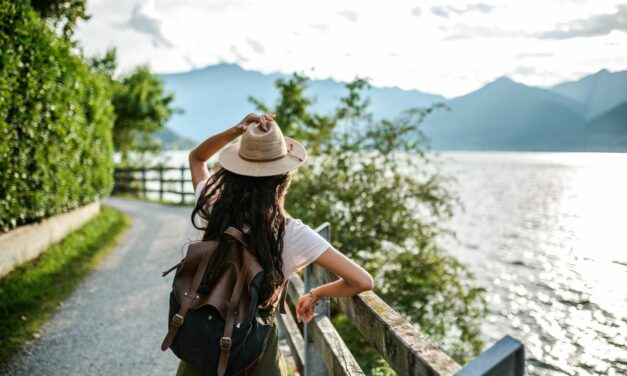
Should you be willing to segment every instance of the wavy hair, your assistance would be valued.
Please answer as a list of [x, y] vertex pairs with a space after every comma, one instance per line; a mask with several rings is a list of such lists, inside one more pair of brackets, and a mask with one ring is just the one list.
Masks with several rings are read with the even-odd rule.
[[[228, 246], [221, 235], [230, 226], [242, 230], [245, 225], [249, 228], [247, 238], [251, 252], [265, 271], [260, 301], [267, 303], [275, 291], [284, 281], [282, 254], [283, 250], [283, 236], [285, 231], [286, 217], [283, 204], [291, 179], [291, 172], [265, 177], [255, 177], [240, 175], [220, 167], [208, 180], [192, 213], [192, 223], [195, 228], [204, 231], [203, 240], [219, 240], [219, 245], [209, 260], [208, 266], [199, 288], [199, 292], [206, 293], [225, 265]], [[202, 227], [193, 221], [196, 215], [208, 222], [206, 227]]]

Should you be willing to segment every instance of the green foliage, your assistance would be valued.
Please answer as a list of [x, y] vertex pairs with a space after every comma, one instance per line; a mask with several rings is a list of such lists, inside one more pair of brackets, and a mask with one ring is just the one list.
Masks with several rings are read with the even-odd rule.
[[77, 56], [72, 53], [70, 44], [56, 35], [33, 11], [27, 3], [4, 0], [0, 1], [0, 229], [5, 230], [80, 206], [108, 194], [112, 186], [112, 150], [111, 132], [114, 114], [110, 101], [108, 80], [99, 73], [95, 73]]
[[113, 97], [112, 101], [116, 117], [113, 132], [113, 139], [115, 150], [121, 153], [122, 165], [129, 164], [129, 155], [130, 151], [147, 152], [155, 152], [159, 150], [161, 145], [160, 140], [153, 133], [165, 131], [165, 126], [171, 115], [182, 110], [171, 107], [174, 97], [172, 93], [165, 93], [164, 83], [161, 78], [151, 73], [149, 69], [145, 66], [138, 67], [128, 74], [118, 79], [113, 76], [117, 65], [116, 51], [110, 48], [103, 57], [90, 58], [90, 65], [96, 70], [108, 76], [113, 90]]
[[80, 229], [72, 233], [59, 243], [52, 246], [36, 259], [20, 266], [0, 280], [0, 339], [0, 372], [19, 347], [31, 338], [52, 315], [59, 304], [73, 291], [115, 244], [117, 237], [130, 223], [129, 218], [123, 213], [102, 205], [101, 212]]
[[91, 17], [86, 14], [86, 0], [31, 0], [30, 2], [33, 9], [37, 11], [43, 19], [45, 19], [52, 23], [53, 27], [60, 29], [66, 40], [69, 40], [72, 36], [78, 20], [87, 20]]
[[121, 79], [115, 90], [113, 101], [116, 117], [113, 133], [114, 144], [117, 151], [121, 152], [123, 160], [127, 160], [129, 150], [150, 151], [157, 151], [160, 145], [154, 141], [150, 134], [164, 129], [167, 121], [173, 112], [170, 104], [174, 98], [173, 94], [166, 95], [164, 91], [164, 83], [160, 78], [152, 74], [147, 67], [138, 67], [131, 73]]
[[[252, 99], [260, 111], [277, 114], [277, 121], [286, 135], [303, 141], [313, 156], [312, 161], [301, 167], [295, 175], [288, 196], [298, 199], [286, 199], [286, 208], [290, 214], [314, 225], [327, 221], [332, 224], [334, 245], [344, 253], [364, 266], [375, 277], [375, 291], [460, 362], [481, 351], [480, 324], [485, 312], [483, 290], [472, 285], [470, 272], [438, 245], [442, 237], [454, 235], [441, 224], [450, 218], [459, 201], [447, 188], [450, 178], [440, 175], [434, 167], [435, 156], [428, 152], [428, 141], [420, 128], [421, 121], [435, 108], [410, 108], [394, 119], [373, 120], [373, 115], [368, 112], [369, 102], [364, 93], [370, 86], [366, 80], [358, 78], [346, 85], [347, 93], [339, 102], [335, 112], [328, 115], [310, 114], [312, 99], [302, 97], [308, 81], [304, 76], [295, 75], [289, 81], [278, 80], [276, 86], [281, 94], [274, 108]], [[348, 347], [363, 349], [363, 344], [353, 341]]]
[[266, 113], [276, 114], [277, 119], [280, 119], [281, 127], [284, 133], [302, 142], [307, 149], [309, 153], [315, 154], [322, 151], [322, 146], [329, 137], [332, 130], [335, 124], [331, 118], [308, 112], [309, 106], [313, 103], [312, 99], [302, 96], [308, 77], [295, 73], [291, 79], [285, 80], [281, 78], [277, 80], [275, 84], [281, 94], [277, 104], [272, 110], [266, 105], [253, 97], [247, 98], [260, 110]]

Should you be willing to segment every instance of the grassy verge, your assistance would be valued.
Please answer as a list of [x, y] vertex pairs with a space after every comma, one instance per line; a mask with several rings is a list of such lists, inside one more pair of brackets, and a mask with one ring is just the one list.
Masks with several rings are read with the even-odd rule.
[[130, 220], [125, 214], [103, 205], [100, 213], [81, 228], [70, 234], [62, 241], [52, 246], [38, 258], [22, 265], [0, 280], [0, 353], [0, 371], [5, 367], [15, 351], [31, 339], [39, 338], [38, 330], [51, 317], [55, 310], [99, 263], [117, 242], [119, 235], [128, 227]]

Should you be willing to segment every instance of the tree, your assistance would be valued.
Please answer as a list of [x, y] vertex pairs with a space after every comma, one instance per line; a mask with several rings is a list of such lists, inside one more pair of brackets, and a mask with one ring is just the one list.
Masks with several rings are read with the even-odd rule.
[[30, 2], [33, 9], [37, 11], [43, 19], [50, 21], [53, 27], [60, 29], [65, 39], [69, 40], [72, 36], [78, 20], [88, 20], [91, 16], [86, 14], [86, 0], [31, 0]]
[[[296, 73], [288, 80], [277, 80], [276, 86], [281, 95], [273, 107], [253, 98], [249, 99], [259, 110], [275, 114], [278, 123], [286, 135], [302, 140], [311, 153], [313, 161], [301, 167], [294, 176], [289, 195], [299, 199], [286, 201], [288, 213], [312, 224], [328, 221], [332, 224], [335, 246], [350, 257], [360, 262], [375, 277], [375, 291], [396, 309], [404, 314], [432, 339], [461, 362], [481, 351], [480, 324], [486, 312], [483, 289], [471, 285], [471, 273], [439, 246], [442, 237], [455, 235], [441, 224], [450, 218], [459, 200], [446, 188], [450, 179], [437, 173], [433, 166], [435, 156], [429, 152], [428, 140], [419, 127], [424, 117], [440, 106], [408, 109], [395, 118], [375, 120], [364, 92], [371, 87], [366, 79], [358, 78], [346, 84], [347, 94], [342, 97], [333, 113], [325, 115], [311, 113], [310, 108], [315, 99], [303, 97], [309, 79]], [[342, 324], [341, 316], [334, 318], [334, 323]]]
[[114, 77], [117, 64], [117, 57], [115, 49], [110, 49], [101, 57], [93, 57], [89, 60], [91, 67], [109, 77], [112, 89], [112, 103], [114, 107], [116, 117], [113, 132], [113, 139], [115, 150], [121, 154], [122, 163], [126, 165], [129, 161], [129, 152], [134, 151], [143, 152], [160, 150], [160, 143], [153, 137], [154, 133], [163, 130], [170, 116], [180, 110], [171, 106], [175, 95], [165, 92], [163, 80], [150, 72], [146, 66], [141, 66], [135, 69], [130, 73], [119, 78]]

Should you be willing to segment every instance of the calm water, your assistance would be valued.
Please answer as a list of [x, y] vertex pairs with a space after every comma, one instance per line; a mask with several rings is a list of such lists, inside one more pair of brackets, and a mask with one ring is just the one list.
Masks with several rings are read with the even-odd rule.
[[459, 211], [451, 224], [458, 234], [459, 242], [448, 249], [474, 272], [478, 281], [487, 288], [490, 312], [483, 329], [488, 347], [506, 333], [518, 338], [526, 344], [528, 373], [532, 375], [550, 375], [627, 374], [627, 154], [515, 153], [445, 153], [444, 171], [457, 177], [457, 191], [465, 205], [465, 211]]
[[[457, 178], [454, 188], [464, 203], [465, 210], [459, 210], [450, 224], [458, 236], [458, 243], [447, 243], [447, 248], [475, 273], [476, 280], [487, 289], [490, 312], [483, 327], [487, 347], [508, 333], [526, 344], [528, 375], [627, 375], [627, 154], [561, 153], [474, 153], [442, 153], [442, 171]], [[167, 153], [170, 164], [179, 165], [186, 160], [186, 152]]]

